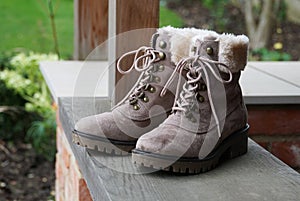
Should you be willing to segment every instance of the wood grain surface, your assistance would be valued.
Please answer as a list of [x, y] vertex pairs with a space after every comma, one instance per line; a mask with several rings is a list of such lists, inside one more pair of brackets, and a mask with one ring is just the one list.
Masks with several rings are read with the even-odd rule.
[[97, 60], [107, 60], [107, 46], [105, 45], [96, 49], [95, 48], [104, 42], [108, 39], [108, 0], [75, 0], [74, 3], [74, 56], [73, 56], [75, 60], [83, 60], [87, 58], [91, 51], [95, 51], [92, 59]]
[[177, 175], [164, 172], [158, 172], [143, 174], [128, 173], [131, 169], [138, 168], [132, 164], [130, 155], [124, 157], [112, 156], [88, 150], [72, 143], [71, 137], [71, 133], [74, 127], [74, 123], [83, 117], [88, 115], [107, 111], [109, 107], [104, 101], [90, 98], [59, 98], [59, 104], [60, 120], [62, 123], [64, 131], [84, 177], [90, 190], [92, 196], [95, 201], [102, 200], [170, 200], [174, 201], [189, 200], [236, 201], [260, 201], [264, 200], [277, 201], [297, 201], [300, 197], [300, 175], [295, 171], [251, 140], [249, 140], [249, 149], [247, 154], [222, 164], [214, 170], [203, 174], [186, 176]]

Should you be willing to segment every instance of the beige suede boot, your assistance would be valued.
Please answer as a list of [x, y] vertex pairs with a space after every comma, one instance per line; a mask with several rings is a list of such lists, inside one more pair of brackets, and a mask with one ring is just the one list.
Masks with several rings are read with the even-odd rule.
[[176, 82], [182, 74], [186, 74], [183, 69], [179, 70], [175, 68], [178, 61], [188, 56], [191, 40], [196, 35], [205, 35], [216, 36], [216, 32], [200, 30], [192, 28], [178, 29], [170, 27], [167, 27], [158, 29], [157, 33], [152, 36], [152, 47], [142, 47], [137, 50], [127, 53], [120, 58], [119, 61], [131, 54], [135, 55], [132, 65], [127, 72], [122, 70], [119, 62], [117, 65], [120, 72], [125, 74], [134, 69], [142, 73], [136, 84], [125, 98], [114, 107], [112, 111], [96, 115], [83, 118], [76, 123], [73, 135], [73, 142], [85, 147], [108, 153], [113, 153], [119, 155], [130, 151], [135, 147], [137, 139], [142, 135], [150, 131], [156, 127], [166, 119], [172, 108], [177, 83], [182, 86], [183, 82]]
[[164, 170], [183, 173], [198, 173], [207, 171], [215, 167], [221, 160], [233, 158], [246, 153], [247, 151], [247, 132], [249, 127], [247, 123], [247, 112], [243, 100], [241, 89], [239, 83], [240, 71], [244, 69], [247, 63], [248, 45], [249, 41], [247, 37], [243, 35], [236, 36], [229, 34], [223, 34], [216, 37], [208, 37], [198, 36], [194, 37], [190, 57], [179, 62], [180, 68], [188, 67], [187, 80], [173, 107], [173, 113], [157, 128], [139, 138], [136, 147], [132, 152], [133, 162], [148, 167]]

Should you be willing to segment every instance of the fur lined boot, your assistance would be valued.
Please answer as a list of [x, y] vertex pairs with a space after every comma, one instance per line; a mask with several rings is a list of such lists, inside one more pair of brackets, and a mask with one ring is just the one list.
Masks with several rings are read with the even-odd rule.
[[[113, 153], [117, 155], [125, 154], [134, 148], [139, 137], [155, 128], [166, 119], [168, 114], [170, 114], [174, 100], [175, 91], [178, 83], [181, 87], [184, 82], [177, 82], [181, 76], [186, 74], [186, 70], [182, 69], [176, 69], [177, 63], [183, 58], [188, 57], [190, 45], [194, 36], [204, 34], [214, 36], [218, 35], [214, 32], [190, 28], [179, 29], [170, 27], [165, 27], [159, 29], [152, 37], [152, 47], [142, 47], [137, 50], [126, 53], [119, 60], [117, 65], [119, 72], [124, 74], [129, 73], [132, 69], [142, 73], [129, 94], [109, 112], [83, 118], [76, 123], [73, 133], [73, 142], [85, 147], [108, 153]], [[120, 60], [129, 55], [134, 55], [134, 60], [132, 65], [128, 71], [122, 71], [120, 64]]]
[[213, 168], [223, 159], [230, 159], [241, 155], [247, 153], [247, 132], [249, 127], [247, 123], [247, 111], [243, 99], [239, 81], [241, 71], [245, 68], [247, 61], [249, 39], [243, 35], [222, 34], [217, 36], [210, 37], [196, 36], [193, 39], [190, 55], [190, 57], [179, 62], [180, 68], [190, 68], [186, 75], [187, 80], [183, 86], [181, 93], [176, 95], [176, 100], [174, 105], [172, 114], [157, 128], [139, 138], [136, 147], [132, 152], [133, 162], [139, 164], [156, 169], [184, 173], [198, 173], [207, 171]]

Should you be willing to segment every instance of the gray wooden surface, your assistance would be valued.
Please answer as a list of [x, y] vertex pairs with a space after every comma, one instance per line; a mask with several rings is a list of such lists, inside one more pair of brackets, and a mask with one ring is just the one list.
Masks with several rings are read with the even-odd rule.
[[224, 163], [212, 171], [203, 174], [188, 176], [183, 176], [162, 172], [143, 174], [138, 173], [139, 169], [132, 165], [130, 156], [120, 157], [106, 155], [91, 151], [73, 144], [71, 138], [71, 132], [76, 121], [81, 117], [107, 110], [110, 106], [100, 99], [86, 98], [74, 98], [59, 98], [59, 107], [60, 117], [65, 133], [77, 160], [80, 168], [90, 190], [92, 196], [95, 201], [112, 200], [184, 200], [227, 201], [225, 200], [242, 201], [264, 200], [277, 201], [300, 200], [300, 175], [254, 142], [249, 139], [249, 149], [247, 154], [243, 156]]

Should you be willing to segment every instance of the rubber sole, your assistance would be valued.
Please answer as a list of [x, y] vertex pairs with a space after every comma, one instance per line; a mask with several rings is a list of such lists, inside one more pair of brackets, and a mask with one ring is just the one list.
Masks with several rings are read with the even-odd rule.
[[220, 162], [240, 156], [246, 153], [248, 148], [248, 136], [249, 124], [245, 128], [238, 131], [231, 135], [226, 139], [204, 159], [182, 157], [178, 159], [178, 157], [157, 154], [136, 149], [132, 150], [132, 157], [133, 163], [146, 167], [152, 168], [158, 170], [168, 171], [177, 173], [190, 174], [194, 174], [203, 173], [213, 169], [218, 166]]
[[137, 141], [121, 141], [110, 139], [103, 137], [92, 135], [80, 132], [81, 131], [74, 130], [72, 133], [72, 142], [83, 147], [105, 153], [115, 155], [128, 155], [131, 150], [135, 148], [136, 142]]

